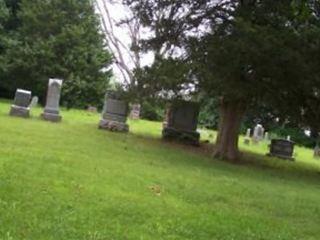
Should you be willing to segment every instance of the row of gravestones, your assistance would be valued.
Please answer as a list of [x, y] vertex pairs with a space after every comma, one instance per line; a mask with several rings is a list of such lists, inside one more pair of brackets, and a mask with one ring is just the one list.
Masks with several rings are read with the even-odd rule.
[[[197, 131], [197, 127], [199, 111], [199, 105], [193, 102], [179, 101], [175, 101], [168, 107], [163, 125], [162, 135], [164, 139], [175, 140], [193, 145], [199, 145], [200, 135]], [[129, 127], [127, 121], [128, 104], [113, 92], [106, 93], [106, 95], [101, 119], [99, 123], [99, 128], [112, 131], [129, 132]], [[59, 113], [59, 108], [60, 96], [62, 84], [62, 80], [56, 79], [50, 79], [48, 86], [47, 99], [44, 111], [40, 116], [45, 120], [55, 122], [60, 122], [62, 118]], [[26, 118], [30, 116], [30, 107], [35, 104], [36, 100], [31, 101], [31, 92], [26, 90], [18, 89], [16, 92], [14, 102], [11, 107], [10, 114], [12, 116], [17, 116]], [[287, 159], [293, 159], [294, 143], [288, 139], [287, 140], [277, 139], [273, 139], [271, 142], [269, 155]], [[264, 134], [264, 130], [261, 125], [257, 125], [254, 130], [252, 142], [257, 143], [263, 139], [268, 138], [268, 134]], [[138, 120], [140, 112], [140, 105], [137, 104], [133, 105], [130, 117]], [[245, 141], [246, 144], [249, 138], [252, 131], [248, 129]]]
[[[287, 139], [272, 139], [271, 141], [270, 148], [270, 152], [267, 156], [272, 156], [279, 157], [285, 159], [294, 160], [293, 156], [294, 154], [294, 149], [295, 143], [292, 141], [290, 136], [288, 136]], [[261, 124], [257, 124], [254, 129], [252, 137], [251, 136], [251, 129], [247, 129], [246, 135], [244, 140], [244, 144], [249, 145], [251, 141], [253, 144], [257, 144], [262, 141], [270, 141], [268, 132], [265, 132], [265, 130]]]
[[[49, 79], [48, 89], [47, 94], [46, 105], [44, 111], [40, 116], [45, 120], [55, 122], [61, 122], [61, 117], [59, 113], [59, 107], [60, 95], [62, 84], [62, 80], [58, 79]], [[9, 115], [18, 117], [29, 118], [30, 116], [30, 109], [37, 104], [38, 98], [36, 97], [32, 98], [32, 92], [21, 89], [17, 89], [15, 95], [14, 102], [11, 107]]]
[[[163, 125], [162, 135], [164, 139], [173, 140], [177, 140], [181, 142], [193, 145], [199, 145], [200, 139], [200, 135], [197, 131], [197, 127], [199, 111], [199, 105], [193, 102], [179, 101], [175, 101], [168, 107]], [[129, 131], [129, 127], [126, 123], [128, 105], [123, 101], [112, 94], [107, 94], [106, 96], [102, 118], [99, 125], [100, 129], [105, 129], [113, 131], [121, 131], [125, 132]], [[294, 142], [290, 141], [290, 139], [285, 140], [281, 139], [273, 139], [271, 142], [269, 156], [279, 157], [280, 158], [293, 160], [294, 146]], [[262, 125], [257, 125], [254, 130], [252, 141], [256, 143], [265, 139], [269, 139], [269, 135], [265, 131]], [[131, 116], [140, 112], [140, 106], [136, 106], [137, 109], [133, 109], [136, 113], [131, 112]], [[248, 130], [246, 139], [250, 138], [251, 130]]]

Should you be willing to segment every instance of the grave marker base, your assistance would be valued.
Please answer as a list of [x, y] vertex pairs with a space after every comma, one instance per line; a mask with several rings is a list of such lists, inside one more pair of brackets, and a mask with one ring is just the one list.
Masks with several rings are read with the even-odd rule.
[[55, 122], [55, 123], [60, 122], [62, 121], [62, 117], [60, 115], [56, 114], [48, 113], [45, 112], [41, 114], [42, 119], [46, 121]]
[[127, 132], [129, 131], [129, 127], [128, 124], [121, 122], [114, 121], [102, 119], [99, 124], [99, 129], [109, 130], [110, 131], [123, 132]]
[[200, 136], [201, 135], [197, 132], [195, 132], [183, 131], [172, 128], [164, 128], [162, 132], [163, 139], [168, 140], [176, 140], [180, 142], [196, 146], [199, 146]]
[[12, 105], [10, 111], [9, 115], [12, 116], [25, 118], [29, 118], [30, 116], [30, 108], [21, 107], [14, 105]]
[[295, 158], [294, 157], [290, 157], [283, 155], [277, 155], [269, 153], [266, 155], [269, 157], [274, 157], [285, 160], [295, 161]]

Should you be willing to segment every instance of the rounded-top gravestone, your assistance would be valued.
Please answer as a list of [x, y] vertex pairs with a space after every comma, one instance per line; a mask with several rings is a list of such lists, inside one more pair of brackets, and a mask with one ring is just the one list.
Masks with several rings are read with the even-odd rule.
[[62, 118], [60, 115], [59, 107], [61, 90], [62, 84], [63, 81], [59, 79], [49, 79], [47, 95], [46, 104], [44, 111], [41, 116], [44, 120], [54, 122], [60, 122]]

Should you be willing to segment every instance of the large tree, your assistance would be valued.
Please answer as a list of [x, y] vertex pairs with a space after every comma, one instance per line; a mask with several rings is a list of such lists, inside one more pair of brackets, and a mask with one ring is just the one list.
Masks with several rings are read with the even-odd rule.
[[100, 30], [100, 23], [91, 0], [76, 1], [72, 0], [50, 0], [46, 1], [38, 0], [23, 0], [17, 1], [7, 0], [7, 4], [11, 11], [10, 21], [7, 27], [14, 31], [15, 44], [8, 49], [6, 57], [10, 64], [9, 64], [7, 73], [0, 85], [9, 92], [13, 92], [17, 87], [29, 89], [43, 100], [45, 99], [47, 82], [50, 77], [55, 77], [64, 79], [62, 98], [62, 102], [69, 107], [73, 106], [78, 107], [82, 107], [93, 104], [100, 104], [102, 98], [107, 88], [111, 74], [108, 67], [111, 62], [111, 56], [105, 48], [105, 42]]
[[[295, 112], [302, 110], [300, 105], [292, 105], [286, 101], [294, 99], [294, 102], [299, 102], [302, 98], [302, 93], [298, 90], [303, 87], [307, 91], [317, 84], [310, 78], [305, 78], [313, 71], [307, 64], [306, 50], [301, 48], [310, 25], [317, 29], [318, 19], [314, 13], [316, 6], [314, 1], [303, 1], [285, 0], [281, 1], [265, 0], [228, 0], [219, 1], [201, 0], [197, 1], [169, 0], [149, 0], [145, 1], [133, 0], [124, 1], [135, 11], [141, 22], [153, 32], [148, 39], [142, 42], [142, 46], [147, 49], [162, 49], [170, 53], [175, 49], [175, 55], [168, 54], [170, 60], [179, 63], [187, 64], [190, 68], [180, 75], [187, 82], [193, 81], [196, 88], [220, 99], [220, 121], [215, 156], [235, 161], [239, 159], [238, 140], [239, 130], [242, 119], [246, 111], [252, 104], [265, 103], [275, 107], [285, 102], [286, 108], [293, 108]], [[315, 40], [311, 43], [307, 42], [307, 49], [311, 46], [319, 50], [319, 44]], [[161, 59], [154, 64], [158, 70], [159, 62], [168, 61]], [[172, 75], [172, 71], [164, 71], [162, 68], [161, 73], [167, 72]], [[156, 84], [161, 85], [160, 79]]]
[[4, 53], [7, 47], [7, 43], [8, 39], [5, 29], [5, 24], [7, 23], [9, 16], [9, 12], [4, 0], [0, 0], [0, 72], [4, 71], [5, 65]]

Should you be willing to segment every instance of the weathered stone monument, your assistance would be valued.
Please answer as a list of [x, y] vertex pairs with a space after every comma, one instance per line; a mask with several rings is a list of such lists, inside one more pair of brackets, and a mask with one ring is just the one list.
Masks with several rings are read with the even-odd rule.
[[255, 128], [254, 129], [253, 136], [252, 138], [253, 142], [257, 144], [258, 143], [263, 140], [264, 136], [264, 131], [265, 131], [263, 127], [261, 126], [263, 125], [257, 124]]
[[55, 122], [59, 122], [63, 119], [62, 118], [59, 112], [59, 108], [60, 98], [62, 83], [63, 81], [59, 79], [49, 79], [48, 89], [47, 94], [46, 105], [44, 111], [41, 115], [42, 118], [47, 121]]
[[271, 139], [270, 152], [268, 155], [269, 156], [281, 158], [283, 159], [294, 160], [293, 156], [294, 152], [294, 147], [295, 143], [294, 142], [282, 139], [273, 139], [272, 141]]
[[102, 114], [102, 119], [100, 120], [99, 127], [100, 129], [104, 129], [112, 131], [127, 132], [129, 131], [129, 127], [126, 123], [127, 119], [128, 108], [128, 104], [124, 101], [120, 100], [119, 96], [116, 96], [116, 94], [112, 92], [106, 93], [104, 107]]
[[88, 112], [93, 113], [97, 113], [98, 111], [97, 107], [92, 106], [88, 106], [87, 109]]
[[319, 159], [320, 157], [320, 148], [317, 144], [316, 147], [314, 149], [314, 158]]
[[267, 141], [271, 140], [270, 139], [269, 134], [268, 132], [265, 132], [264, 136], [264, 140]]
[[251, 128], [247, 129], [246, 135], [244, 139], [244, 144], [246, 145], [250, 145], [250, 139], [251, 133], [251, 129], [249, 129]]
[[130, 119], [136, 120], [139, 120], [140, 118], [141, 105], [139, 104], [134, 104], [131, 106]]
[[13, 105], [11, 107], [10, 112], [10, 116], [14, 116], [18, 117], [29, 118], [30, 116], [30, 110], [29, 106], [31, 99], [32, 92], [21, 89], [17, 89], [16, 91]]
[[193, 102], [179, 101], [175, 101], [168, 107], [166, 117], [164, 122], [163, 127], [162, 135], [164, 139], [168, 139], [177, 140], [189, 144], [195, 145], [199, 145], [200, 135], [197, 131], [197, 127], [199, 111], [199, 105]]
[[31, 101], [29, 105], [29, 107], [30, 109], [37, 106], [39, 99], [37, 96], [34, 96]]

